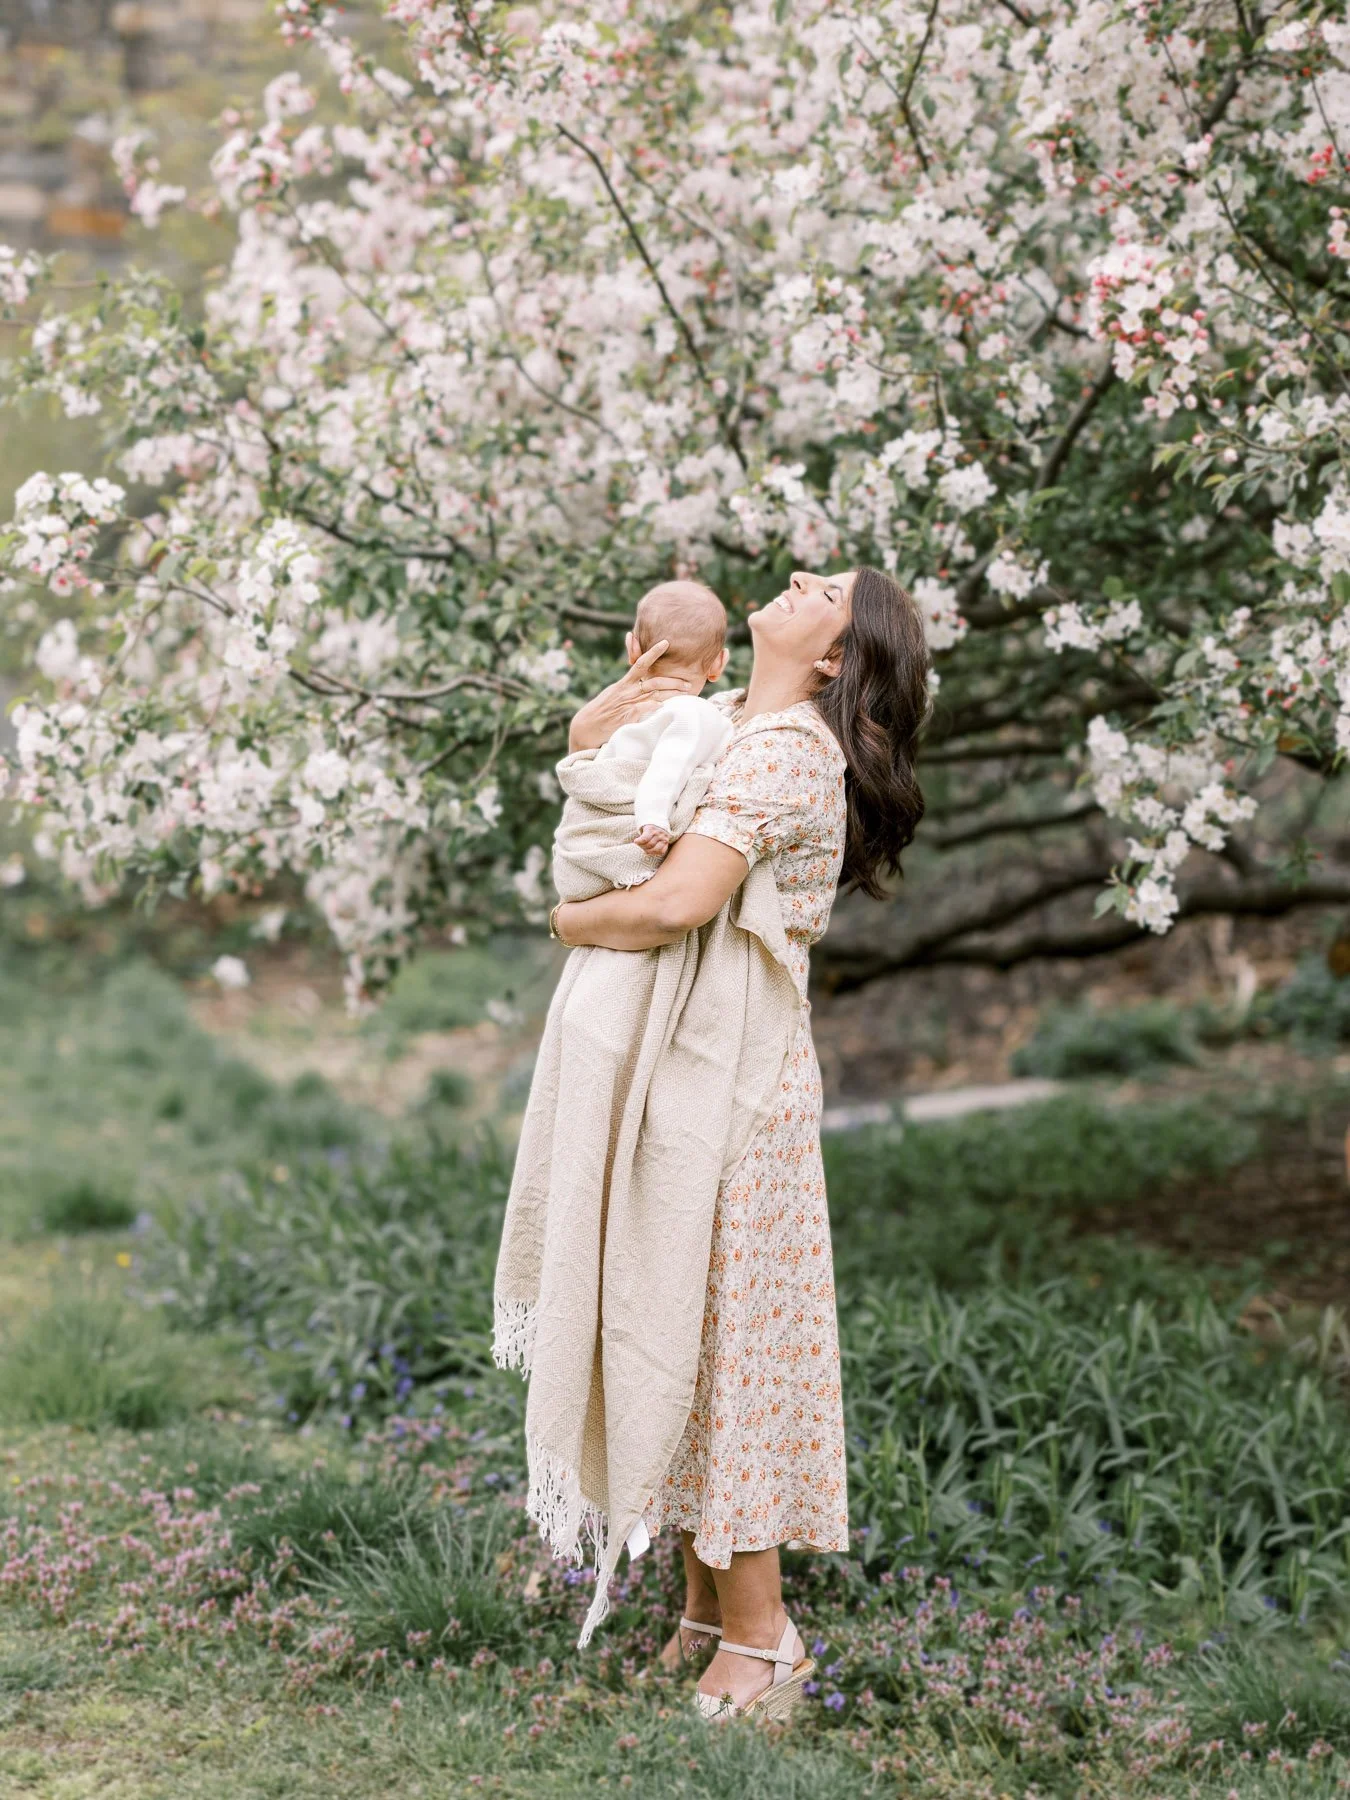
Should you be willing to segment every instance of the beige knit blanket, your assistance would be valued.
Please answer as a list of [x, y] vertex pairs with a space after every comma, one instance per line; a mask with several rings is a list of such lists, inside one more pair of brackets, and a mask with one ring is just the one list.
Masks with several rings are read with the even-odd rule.
[[[643, 1518], [681, 1441], [693, 1400], [706, 1296], [714, 1206], [720, 1183], [734, 1170], [774, 1103], [802, 1003], [792, 977], [772, 866], [765, 858], [713, 921], [674, 944], [645, 952], [573, 949], [549, 1010], [521, 1134], [496, 1273], [494, 1357], [530, 1376], [527, 1406], [528, 1510], [557, 1555], [580, 1563], [584, 1538], [594, 1545], [596, 1589], [578, 1644], [583, 1647], [608, 1609], [607, 1590], [621, 1549]], [[632, 796], [643, 766], [586, 753], [566, 758], [557, 771], [569, 803], [554, 855], [560, 891], [568, 898], [612, 869], [611, 886], [631, 870]], [[567, 852], [590, 827], [584, 869]], [[594, 842], [609, 830], [615, 843], [608, 864]], [[693, 813], [682, 799], [671, 824], [680, 831]]]

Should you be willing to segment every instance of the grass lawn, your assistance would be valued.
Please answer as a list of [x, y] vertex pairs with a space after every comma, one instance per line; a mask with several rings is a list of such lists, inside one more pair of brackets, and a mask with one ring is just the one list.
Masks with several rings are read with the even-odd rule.
[[[490, 1273], [508, 1166], [449, 1081], [402, 1127], [351, 1107], [322, 1080], [276, 1081], [198, 1030], [168, 977], [130, 963], [61, 996], [10, 970], [0, 1040], [0, 1792], [59, 1800], [332, 1795], [582, 1796], [595, 1790], [759, 1800], [837, 1796], [1316, 1796], [1350, 1792], [1350, 1417], [1344, 1405], [1345, 1327], [1313, 1306], [1249, 1327], [1260, 1272], [1207, 1269], [1094, 1228], [1239, 1176], [1311, 1108], [1335, 1110], [1341, 1094], [1247, 1097], [1231, 1114], [1198, 1099], [1110, 1108], [1092, 1089], [1013, 1115], [853, 1136], [827, 1145], [840, 1274], [854, 1544], [848, 1557], [785, 1557], [787, 1587], [820, 1663], [816, 1695], [788, 1729], [705, 1728], [689, 1706], [693, 1674], [639, 1678], [677, 1616], [670, 1542], [621, 1575], [611, 1620], [587, 1654], [573, 1649], [589, 1576], [551, 1563], [522, 1514], [521, 1384], [490, 1366]], [[400, 1036], [440, 1023], [461, 999], [432, 991], [407, 1002]]]

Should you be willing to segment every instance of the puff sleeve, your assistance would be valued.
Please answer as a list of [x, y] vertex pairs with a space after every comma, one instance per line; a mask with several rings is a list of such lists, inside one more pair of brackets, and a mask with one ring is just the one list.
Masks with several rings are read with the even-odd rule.
[[733, 739], [718, 762], [711, 782], [689, 830], [723, 843], [740, 852], [751, 866], [762, 857], [792, 847], [815, 835], [820, 814], [818, 789], [833, 774], [822, 766], [828, 760], [814, 733], [793, 723], [767, 723], [762, 727], [749, 726]]

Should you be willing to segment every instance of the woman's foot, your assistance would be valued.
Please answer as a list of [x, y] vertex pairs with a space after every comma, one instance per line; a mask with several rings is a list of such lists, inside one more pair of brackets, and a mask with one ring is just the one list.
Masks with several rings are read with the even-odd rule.
[[[724, 1650], [720, 1645], [698, 1683], [699, 1695], [722, 1704], [727, 1712], [741, 1712], [773, 1684], [775, 1676], [775, 1662]], [[742, 1626], [733, 1641], [770, 1651], [783, 1644], [785, 1629], [788, 1633], [784, 1650], [791, 1655], [793, 1668], [799, 1667], [806, 1659], [805, 1647], [795, 1628], [789, 1628], [787, 1613], [780, 1608], [775, 1619], [755, 1630]]]

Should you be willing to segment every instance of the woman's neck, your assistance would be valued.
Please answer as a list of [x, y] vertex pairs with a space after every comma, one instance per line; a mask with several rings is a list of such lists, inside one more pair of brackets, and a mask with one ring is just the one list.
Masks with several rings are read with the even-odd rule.
[[761, 657], [757, 657], [746, 690], [741, 715], [741, 719], [784, 710], [810, 697], [799, 670], [789, 667], [766, 666]]

